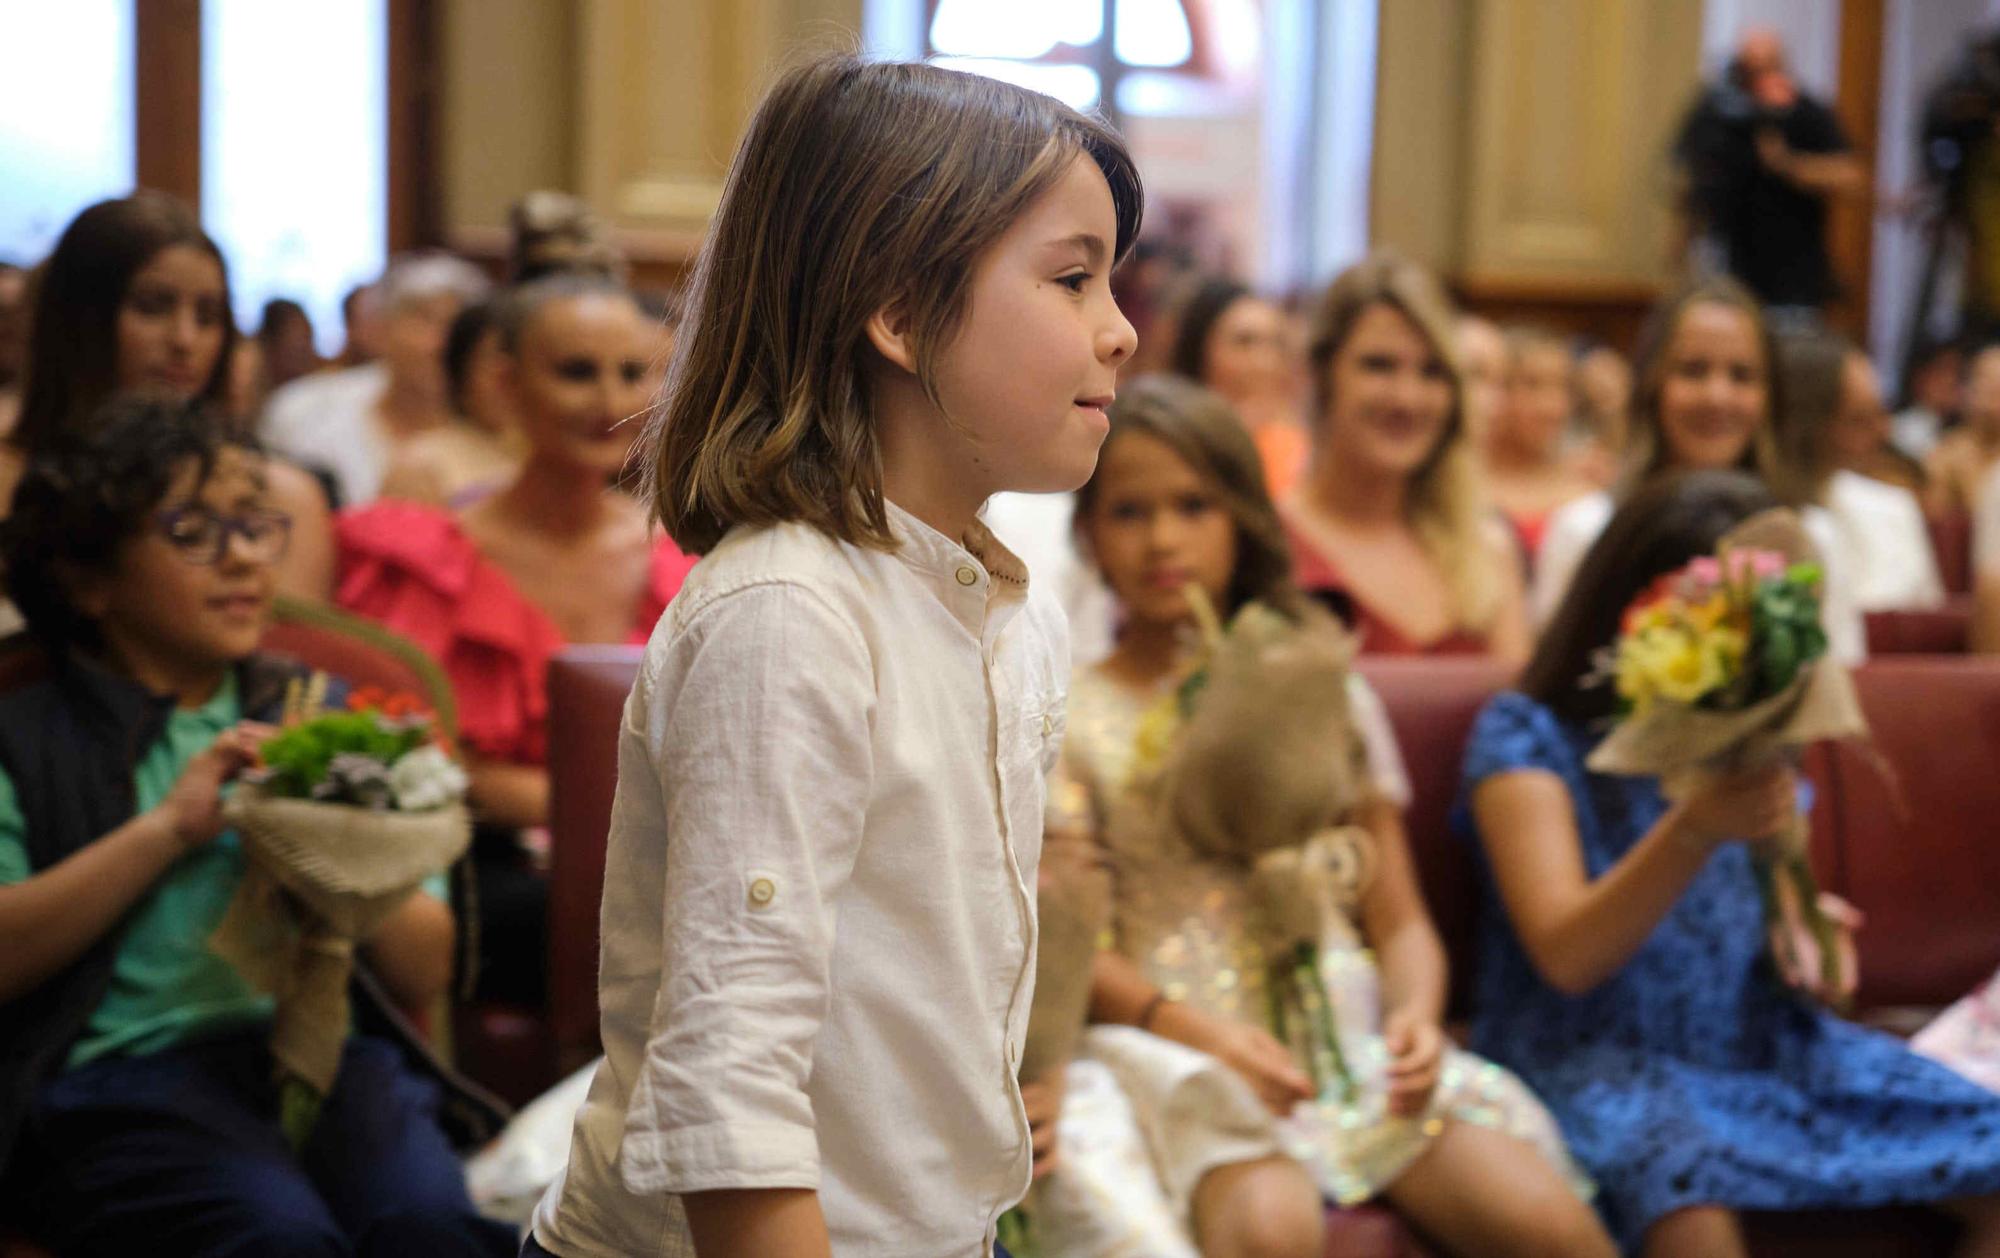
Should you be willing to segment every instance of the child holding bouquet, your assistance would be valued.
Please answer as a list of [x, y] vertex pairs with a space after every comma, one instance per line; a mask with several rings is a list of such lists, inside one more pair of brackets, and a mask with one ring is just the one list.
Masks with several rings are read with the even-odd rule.
[[[1051, 790], [1050, 870], [1075, 867], [1054, 857], [1065, 844], [1095, 844], [1110, 862], [1115, 947], [1075, 961], [1092, 966], [1091, 1027], [1068, 1071], [1055, 1168], [1028, 1207], [1045, 1258], [1108, 1254], [1306, 1256], [1322, 1251], [1322, 1197], [1348, 1205], [1382, 1195], [1457, 1254], [1610, 1255], [1612, 1246], [1584, 1202], [1547, 1114], [1512, 1076], [1449, 1046], [1439, 1028], [1447, 982], [1443, 950], [1421, 899], [1398, 817], [1408, 789], [1380, 700], [1334, 656], [1331, 699], [1350, 713], [1329, 743], [1271, 749], [1324, 776], [1355, 781], [1341, 830], [1312, 839], [1341, 840], [1328, 859], [1350, 896], [1327, 920], [1309, 967], [1324, 979], [1304, 1007], [1333, 1011], [1337, 1066], [1326, 1073], [1274, 1036], [1266, 1000], [1277, 982], [1258, 898], [1268, 856], [1253, 863], [1175, 852], [1164, 830], [1134, 830], [1125, 820], [1161, 701], [1181, 693], [1198, 661], [1190, 643], [1200, 606], [1214, 606], [1239, 634], [1261, 614], [1303, 643], [1322, 633], [1344, 648], [1345, 636], [1293, 590], [1285, 532], [1264, 488], [1255, 446], [1219, 397], [1189, 384], [1157, 376], [1134, 383], [1119, 399], [1098, 473], [1078, 496], [1077, 537], [1119, 598], [1124, 618], [1115, 653], [1076, 677], [1063, 768]], [[1193, 696], [1196, 714], [1225, 684], [1216, 670]]]
[[[1604, 1217], [1629, 1253], [1728, 1257], [1747, 1253], [1735, 1212], [1934, 1202], [1969, 1222], [1965, 1253], [2000, 1253], [2000, 1100], [1883, 1036], [1840, 1021], [1809, 998], [1839, 1003], [1852, 991], [1851, 910], [1825, 897], [1840, 966], [1772, 965], [1753, 856], [1779, 860], [1775, 838], [1795, 825], [1796, 775], [1781, 765], [1711, 775], [1670, 802], [1656, 777], [1599, 774], [1587, 764], [1614, 715], [1644, 689], [1608, 665], [1622, 629], [1645, 619], [1628, 611], [1670, 574], [1695, 571], [1733, 528], [1777, 503], [1749, 473], [1715, 470], [1668, 475], [1644, 486], [1620, 509], [1587, 557], [1518, 688], [1493, 699], [1476, 723], [1466, 755], [1467, 824], [1478, 837], [1487, 869], [1473, 1046], [1519, 1073], [1547, 1102], [1599, 1189]], [[1805, 997], [1784, 996], [1779, 970]]]
[[[281, 1128], [269, 1041], [274, 1005], [209, 944], [246, 874], [244, 851], [221, 821], [223, 787], [254, 763], [268, 729], [245, 719], [276, 720], [292, 670], [257, 655], [290, 522], [271, 506], [264, 458], [196, 403], [120, 402], [79, 433], [55, 439], [27, 468], [3, 534], [7, 580], [45, 659], [16, 672], [0, 697], [0, 1157], [7, 1219], [63, 1253], [509, 1254], [510, 1232], [477, 1217], [436, 1114], [440, 1093], [384, 1041], [351, 1035], [310, 1139], [295, 1153]], [[449, 981], [452, 915], [438, 898], [415, 894], [368, 941], [369, 956], [390, 992], [412, 1006], [434, 1000]]]

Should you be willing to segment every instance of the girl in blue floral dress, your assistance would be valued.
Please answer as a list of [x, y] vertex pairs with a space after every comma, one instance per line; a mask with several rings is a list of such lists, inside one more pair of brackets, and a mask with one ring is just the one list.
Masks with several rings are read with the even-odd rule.
[[1697, 472], [1665, 481], [1633, 496], [1596, 544], [1515, 692], [1499, 694], [1478, 717], [1467, 749], [1460, 822], [1483, 851], [1484, 904], [1473, 1048], [1518, 1073], [1553, 1110], [1575, 1155], [1600, 1185], [1599, 1205], [1618, 1240], [1633, 1253], [1727, 1258], [1746, 1253], [1735, 1212], [1933, 1203], [1967, 1222], [1962, 1254], [2000, 1254], [2000, 1099], [1884, 1035], [1841, 1021], [1801, 993], [1786, 993], [1767, 958], [1761, 904], [1745, 836], [1772, 835], [1791, 810], [1798, 784], [1786, 769], [1724, 777], [1682, 803], [1668, 804], [1655, 779], [1606, 777], [1584, 767], [1615, 701], [1594, 660], [1613, 639], [1623, 610], [1659, 576], [1708, 551], [1731, 526], [1774, 503], [1759, 481], [1738, 472]]

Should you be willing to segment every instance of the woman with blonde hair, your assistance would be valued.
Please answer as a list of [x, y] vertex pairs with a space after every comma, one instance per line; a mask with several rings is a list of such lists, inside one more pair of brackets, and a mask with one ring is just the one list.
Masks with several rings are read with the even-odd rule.
[[1866, 657], [1865, 636], [1837, 528], [1825, 509], [1807, 504], [1813, 496], [1809, 473], [1781, 447], [1775, 419], [1786, 411], [1775, 342], [1754, 295], [1733, 279], [1717, 277], [1692, 282], [1664, 301], [1651, 316], [1636, 362], [1634, 394], [1623, 471], [1614, 488], [1570, 501], [1550, 518], [1537, 561], [1529, 605], [1539, 626], [1551, 620], [1584, 557], [1622, 502], [1672, 472], [1733, 469], [1752, 473], [1784, 504], [1797, 507], [1820, 552], [1826, 575], [1822, 614], [1834, 656], [1851, 663]]
[[1465, 389], [1457, 360], [1451, 307], [1430, 273], [1393, 254], [1376, 254], [1337, 277], [1320, 304], [1309, 345], [1314, 397], [1314, 453], [1301, 487], [1286, 501], [1284, 515], [1302, 588], [1333, 595], [1359, 635], [1363, 652], [1395, 654], [1485, 653], [1512, 664], [1525, 660], [1529, 646], [1518, 557], [1503, 525], [1489, 508], [1467, 431]]

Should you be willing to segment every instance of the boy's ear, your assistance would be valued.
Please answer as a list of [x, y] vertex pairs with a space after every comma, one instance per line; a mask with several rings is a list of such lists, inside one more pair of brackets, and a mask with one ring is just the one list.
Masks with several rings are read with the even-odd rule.
[[905, 307], [900, 299], [883, 307], [870, 316], [865, 326], [866, 337], [878, 353], [891, 364], [912, 375], [917, 373], [917, 354], [912, 332], [912, 324]]

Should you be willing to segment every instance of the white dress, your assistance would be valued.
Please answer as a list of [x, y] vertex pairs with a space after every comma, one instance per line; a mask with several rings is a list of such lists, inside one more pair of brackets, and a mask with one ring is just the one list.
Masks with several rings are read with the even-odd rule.
[[[1551, 1160], [1586, 1198], [1594, 1190], [1572, 1163], [1551, 1115], [1513, 1074], [1462, 1049], [1447, 1047], [1437, 1087], [1425, 1112], [1405, 1119], [1388, 1115], [1379, 972], [1372, 953], [1350, 927], [1327, 938], [1319, 956], [1340, 1049], [1354, 1077], [1355, 1095], [1344, 1100], [1331, 1091], [1275, 1120], [1240, 1076], [1212, 1056], [1130, 1026], [1091, 1026], [1068, 1070], [1058, 1129], [1059, 1165], [1024, 1203], [1044, 1258], [1200, 1258], [1191, 1232], [1191, 1199], [1202, 1176], [1216, 1168], [1285, 1153], [1303, 1165], [1329, 1199], [1348, 1206], [1375, 1196], [1420, 1155], [1448, 1120], [1477, 1123], [1512, 1135]], [[1262, 954], [1247, 935], [1244, 875], [1216, 861], [1177, 866], [1173, 896], [1180, 927], [1132, 960], [1168, 995], [1215, 1015], [1265, 1025]], [[1138, 729], [1152, 702], [1093, 669], [1079, 670], [1071, 691], [1068, 738], [1049, 795], [1051, 826], [1102, 828], [1107, 799], [1129, 781]], [[1359, 676], [1349, 675], [1349, 699], [1377, 797], [1402, 805], [1410, 798], [1409, 784], [1381, 701]]]
[[[1599, 491], [1567, 503], [1552, 514], [1538, 555], [1529, 595], [1529, 612], [1538, 633], [1551, 622], [1582, 562], [1614, 514], [1614, 504], [1608, 492]], [[1808, 505], [1801, 514], [1802, 522], [1820, 553], [1825, 572], [1822, 617], [1832, 657], [1847, 665], [1858, 664], [1867, 658], [1865, 628], [1854, 582], [1857, 560], [1828, 510]]]

